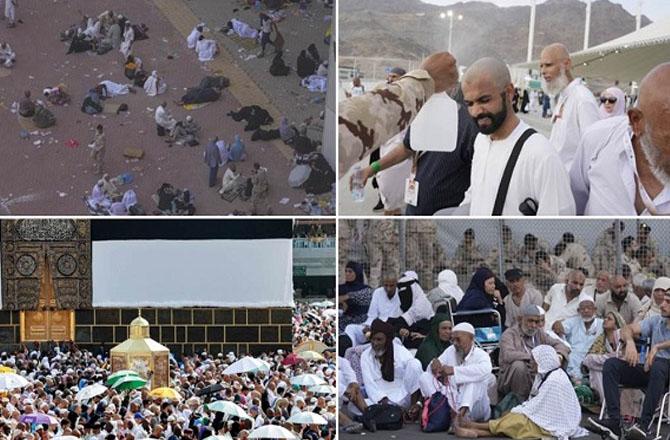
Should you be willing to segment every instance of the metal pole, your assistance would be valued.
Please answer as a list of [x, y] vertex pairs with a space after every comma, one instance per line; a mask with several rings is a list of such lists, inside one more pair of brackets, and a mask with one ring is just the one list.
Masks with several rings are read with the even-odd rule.
[[532, 60], [534, 39], [534, 34], [536, 14], [536, 0], [531, 0], [531, 8], [529, 30], [528, 39], [527, 62], [531, 62]]
[[616, 260], [615, 275], [619, 275], [622, 274], [622, 250], [620, 228], [620, 220], [616, 219], [613, 225], [614, 229], [614, 235], [616, 254]]
[[448, 44], [448, 52], [451, 53], [452, 51], [452, 41], [453, 21], [453, 12], [449, 17], [449, 25]]
[[585, 25], [583, 50], [585, 50], [588, 48], [589, 42], [590, 25], [591, 13], [591, 0], [587, 0], [586, 15]]
[[498, 225], [498, 244], [499, 248], [498, 265], [498, 273], [500, 278], [502, 279], [504, 275], [504, 253], [503, 232], [504, 220], [499, 218]]
[[636, 30], [639, 30], [641, 27], [641, 19], [643, 3], [643, 0], [639, 0], [638, 4], [638, 8], [636, 18]]

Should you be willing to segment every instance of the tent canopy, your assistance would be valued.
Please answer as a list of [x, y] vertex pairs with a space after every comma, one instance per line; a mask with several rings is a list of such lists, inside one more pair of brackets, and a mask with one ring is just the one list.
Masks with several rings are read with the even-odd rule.
[[[639, 81], [654, 67], [662, 63], [670, 61], [670, 17], [645, 26], [636, 31], [585, 50], [577, 52], [571, 54], [574, 75], [591, 79], [605, 79], [611, 81], [618, 80], [624, 85], [632, 81]], [[539, 60], [535, 60], [529, 63], [521, 63], [512, 67], [539, 70]]]

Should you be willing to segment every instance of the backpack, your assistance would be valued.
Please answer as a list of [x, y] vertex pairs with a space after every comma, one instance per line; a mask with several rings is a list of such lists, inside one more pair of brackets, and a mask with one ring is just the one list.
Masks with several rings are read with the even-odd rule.
[[425, 400], [421, 418], [421, 430], [424, 432], [445, 432], [449, 429], [451, 422], [451, 409], [447, 397], [438, 391]]
[[370, 406], [369, 406], [363, 415], [363, 422], [365, 426], [368, 426], [371, 421], [374, 421], [378, 430], [397, 430], [401, 429], [403, 425], [402, 412], [401, 408], [392, 404], [375, 404]]

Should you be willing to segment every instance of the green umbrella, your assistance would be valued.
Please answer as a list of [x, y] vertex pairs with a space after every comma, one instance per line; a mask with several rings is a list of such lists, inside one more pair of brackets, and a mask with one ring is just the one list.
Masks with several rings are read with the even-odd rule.
[[111, 386], [112, 386], [119, 380], [124, 377], [131, 376], [139, 377], [139, 375], [136, 371], [130, 370], [120, 370], [116, 372], [115, 372], [109, 376], [108, 376], [107, 380], [106, 385]]
[[137, 376], [128, 375], [121, 378], [114, 383], [111, 387], [112, 388], [119, 391], [123, 391], [132, 390], [136, 389], [141, 388], [147, 384], [147, 380], [141, 378]]

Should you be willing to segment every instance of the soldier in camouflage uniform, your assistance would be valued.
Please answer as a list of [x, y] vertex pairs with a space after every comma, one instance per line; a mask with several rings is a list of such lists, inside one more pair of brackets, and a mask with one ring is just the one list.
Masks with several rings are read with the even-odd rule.
[[[511, 230], [508, 225], [503, 225], [501, 230], [503, 254], [503, 274], [508, 271], [516, 267], [517, 265], [519, 250], [519, 246], [513, 239], [513, 235]], [[500, 276], [498, 273], [499, 265], [499, 258], [500, 252], [497, 245], [490, 251], [486, 260], [486, 265], [493, 271]]]
[[435, 279], [434, 272], [434, 251], [433, 246], [437, 245], [436, 234], [436, 226], [434, 220], [425, 220], [411, 219], [406, 222], [406, 269], [415, 271], [419, 276], [419, 283], [426, 291], [432, 288]]
[[456, 62], [450, 54], [443, 52], [431, 55], [422, 63], [421, 68], [408, 73], [393, 83], [380, 85], [370, 92], [342, 101], [339, 106], [338, 122], [339, 138], [339, 173], [341, 177], [354, 165], [395, 135], [409, 126], [425, 102], [436, 92], [444, 92], [451, 81], [451, 73]]
[[455, 271], [459, 279], [459, 284], [468, 283], [476, 269], [484, 263], [483, 253], [480, 248], [475, 242], [475, 233], [473, 229], [470, 228], [464, 231], [464, 236], [462, 241], [457, 247], [452, 264], [454, 272]]
[[368, 285], [374, 288], [380, 287], [382, 280], [382, 273], [396, 274], [395, 276], [400, 273], [399, 242], [398, 221], [394, 220], [369, 220], [368, 222], [365, 240], [369, 262], [370, 272]]
[[525, 274], [530, 275], [536, 264], [536, 254], [538, 251], [542, 251], [549, 255], [548, 246], [542, 239], [542, 241], [532, 234], [526, 234], [524, 237], [524, 243], [519, 250], [518, 256], [517, 267], [521, 269]]
[[646, 245], [652, 250], [655, 255], [658, 255], [659, 250], [658, 245], [656, 241], [650, 237], [651, 230], [650, 226], [645, 223], [640, 223], [638, 227], [637, 240], [638, 246]]
[[[612, 274], [616, 273], [616, 251], [617, 247], [615, 241], [615, 231], [616, 221], [612, 226], [608, 227], [597, 240], [592, 253], [592, 260], [594, 267], [597, 272], [604, 271], [608, 272]], [[624, 230], [625, 225], [621, 222], [619, 222], [620, 232]]]
[[559, 244], [564, 244], [562, 252], [556, 252], [556, 255], [562, 259], [568, 268], [575, 269], [585, 269], [588, 273], [587, 277], [593, 277], [596, 272], [594, 266], [586, 248], [580, 243], [576, 241], [572, 233], [564, 233], [562, 240]]

